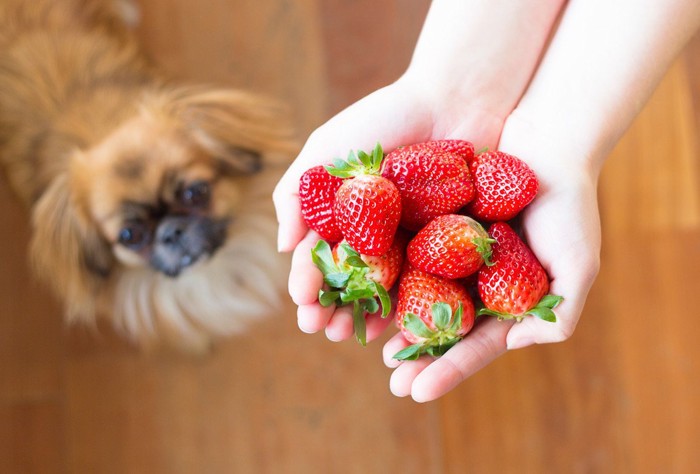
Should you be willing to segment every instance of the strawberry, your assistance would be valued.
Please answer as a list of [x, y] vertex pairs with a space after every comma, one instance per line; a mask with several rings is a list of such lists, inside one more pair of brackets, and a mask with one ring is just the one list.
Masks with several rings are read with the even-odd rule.
[[401, 360], [413, 360], [426, 353], [435, 356], [442, 355], [468, 333], [473, 326], [475, 316], [473, 302], [466, 288], [456, 281], [447, 279], [427, 273], [406, 263], [399, 280], [398, 299], [395, 318], [397, 324], [406, 340], [413, 344], [394, 355], [394, 358]]
[[474, 187], [465, 157], [473, 157], [473, 146], [468, 142], [450, 140], [442, 141], [425, 142], [399, 148], [388, 154], [384, 161], [382, 176], [392, 181], [397, 187], [400, 193], [402, 206], [401, 225], [408, 229], [417, 231], [437, 216], [456, 212], [474, 198]]
[[416, 145], [435, 151], [443, 151], [455, 154], [462, 158], [466, 163], [470, 163], [473, 159], [475, 155], [475, 149], [472, 143], [464, 140], [454, 139], [445, 139], [441, 140], [434, 140], [421, 143]]
[[498, 151], [480, 153], [471, 163], [470, 168], [476, 190], [476, 197], [467, 207], [467, 213], [477, 219], [491, 222], [508, 220], [514, 217], [533, 200], [538, 190], [539, 183], [535, 174], [527, 164], [515, 156]]
[[344, 237], [353, 248], [362, 254], [378, 256], [387, 252], [392, 244], [401, 217], [401, 201], [398, 189], [392, 182], [379, 174], [383, 156], [382, 148], [378, 143], [371, 155], [361, 151], [351, 153], [346, 161], [335, 159], [332, 166], [327, 166], [326, 170], [333, 175], [342, 178], [347, 178], [336, 192], [334, 210], [338, 224]]
[[345, 241], [336, 244], [332, 249], [326, 241], [319, 240], [312, 251], [312, 260], [324, 275], [324, 281], [330, 290], [320, 290], [319, 301], [322, 306], [353, 304], [353, 319], [356, 338], [362, 345], [366, 345], [365, 313], [376, 313], [381, 305], [382, 317], [386, 317], [391, 309], [391, 302], [388, 292], [396, 282], [403, 264], [406, 239], [402, 236], [397, 236], [388, 252], [380, 256], [370, 256], [359, 254]]
[[559, 296], [549, 295], [549, 281], [546, 272], [534, 254], [507, 223], [499, 222], [493, 224], [488, 231], [496, 241], [492, 247], [493, 252], [492, 257], [493, 265], [482, 267], [478, 275], [478, 291], [485, 308], [478, 310], [478, 315], [492, 315], [502, 319], [513, 319], [519, 321], [529, 314], [551, 322], [557, 321], [552, 309], [564, 299]]
[[337, 224], [333, 210], [335, 203], [335, 193], [342, 184], [343, 180], [328, 173], [321, 165], [309, 169], [300, 177], [299, 196], [302, 216], [308, 227], [316, 232], [323, 238], [332, 242], [338, 242], [344, 238]]
[[454, 279], [464, 278], [477, 272], [484, 263], [490, 266], [491, 244], [495, 242], [478, 222], [467, 216], [452, 214], [448, 214], [436, 218], [418, 232], [408, 245], [407, 256], [412, 265], [422, 270], [445, 278]]

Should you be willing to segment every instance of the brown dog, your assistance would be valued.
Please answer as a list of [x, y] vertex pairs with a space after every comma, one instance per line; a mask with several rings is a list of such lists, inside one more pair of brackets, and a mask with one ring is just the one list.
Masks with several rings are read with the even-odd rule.
[[68, 321], [94, 322], [99, 315], [108, 317], [124, 334], [146, 346], [161, 340], [193, 351], [207, 347], [212, 336], [234, 333], [245, 326], [246, 321], [269, 312], [287, 272], [274, 247], [275, 226], [270, 207], [271, 190], [284, 163], [270, 164], [270, 155], [291, 150], [288, 129], [280, 124], [278, 111], [268, 103], [243, 91], [173, 85], [161, 77], [143, 56], [136, 41], [117, 10], [116, 2], [105, 0], [1, 0], [0, 5], [0, 161], [11, 186], [31, 210], [33, 230], [30, 253], [39, 276], [48, 282], [64, 302]]

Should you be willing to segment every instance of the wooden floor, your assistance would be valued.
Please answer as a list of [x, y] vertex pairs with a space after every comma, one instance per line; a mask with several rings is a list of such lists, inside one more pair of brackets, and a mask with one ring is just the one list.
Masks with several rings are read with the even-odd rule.
[[[195, 359], [169, 354], [142, 356], [105, 329], [98, 337], [62, 325], [57, 305], [29, 275], [25, 257], [29, 226], [3, 181], [0, 190], [0, 473], [695, 473], [700, 472], [700, 309], [694, 298], [700, 291], [700, 36], [684, 52], [607, 163], [599, 189], [604, 236], [601, 272], [574, 338], [562, 344], [528, 348], [506, 355], [439, 401], [422, 405], [390, 395], [388, 387], [389, 372], [380, 361], [381, 341], [362, 349], [353, 342], [331, 343], [324, 336], [299, 333], [292, 305], [243, 337], [227, 340], [210, 356]], [[283, 98], [292, 105], [302, 136], [350, 102], [397, 77], [406, 63], [429, 2], [425, 0], [312, 0], [296, 1], [219, 0], [208, 2], [181, 0], [143, 0], [141, 34], [148, 50], [167, 70], [186, 78], [243, 86]]]

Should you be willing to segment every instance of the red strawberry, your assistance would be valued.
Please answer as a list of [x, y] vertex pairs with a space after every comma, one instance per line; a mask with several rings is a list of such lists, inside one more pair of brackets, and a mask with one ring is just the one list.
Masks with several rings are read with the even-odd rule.
[[469, 217], [455, 214], [448, 214], [436, 218], [418, 232], [408, 245], [407, 256], [412, 265], [426, 272], [450, 279], [464, 278], [478, 271], [484, 263], [490, 266], [491, 243], [495, 242], [478, 222]]
[[333, 210], [335, 202], [335, 195], [337, 190], [342, 184], [343, 180], [328, 173], [321, 165], [309, 169], [300, 177], [299, 194], [302, 217], [310, 229], [314, 230], [325, 239], [332, 242], [338, 242], [344, 238], [337, 224]]
[[381, 147], [378, 143], [371, 155], [360, 151], [356, 154], [351, 152], [347, 160], [334, 160], [333, 166], [325, 167], [328, 172], [341, 178], [347, 178], [337, 191], [334, 212], [343, 236], [354, 249], [363, 254], [377, 256], [386, 253], [392, 244], [401, 217], [401, 202], [399, 192], [394, 184], [379, 173], [383, 156]]
[[526, 314], [530, 314], [551, 322], [557, 321], [552, 309], [562, 301], [562, 297], [548, 294], [549, 282], [547, 274], [534, 254], [509, 225], [503, 222], [499, 222], [492, 225], [489, 230], [490, 234], [497, 242], [492, 245], [493, 252], [492, 257], [493, 265], [482, 267], [478, 275], [478, 291], [485, 308], [479, 310], [478, 315], [496, 315], [499, 319], [509, 319], [522, 320]]
[[[402, 206], [401, 225], [408, 229], [417, 231], [437, 216], [454, 213], [474, 198], [474, 187], [468, 165], [464, 158], [473, 156], [473, 147], [469, 142], [455, 141], [435, 141], [421, 143], [399, 148], [388, 154], [385, 160], [382, 175], [392, 181], [399, 189]], [[470, 152], [462, 150], [467, 147]], [[459, 154], [453, 151], [459, 149]]]
[[391, 309], [391, 302], [388, 292], [397, 280], [403, 264], [406, 239], [398, 235], [388, 252], [380, 256], [368, 256], [359, 254], [344, 240], [331, 249], [327, 242], [320, 240], [312, 251], [312, 260], [324, 275], [324, 282], [329, 286], [329, 290], [320, 290], [319, 301], [322, 306], [329, 306], [333, 304], [339, 306], [353, 304], [353, 318], [356, 337], [363, 346], [366, 342], [365, 313], [376, 313], [381, 303], [382, 317], [386, 317]]
[[535, 174], [528, 165], [517, 157], [498, 151], [480, 153], [471, 163], [470, 168], [476, 189], [476, 197], [467, 208], [467, 212], [477, 219], [489, 221], [505, 221], [514, 217], [533, 200], [538, 190], [539, 183]]
[[464, 140], [454, 139], [445, 139], [441, 140], [435, 140], [421, 143], [416, 145], [435, 151], [443, 151], [455, 154], [461, 157], [465, 162], [469, 163], [473, 160], [475, 153], [474, 145], [470, 142]]
[[442, 355], [468, 333], [473, 326], [475, 317], [473, 302], [466, 288], [456, 281], [446, 279], [430, 274], [406, 264], [400, 278], [396, 314], [396, 322], [406, 340], [414, 344], [394, 355], [394, 358], [402, 360], [415, 359], [425, 353], [435, 356]]

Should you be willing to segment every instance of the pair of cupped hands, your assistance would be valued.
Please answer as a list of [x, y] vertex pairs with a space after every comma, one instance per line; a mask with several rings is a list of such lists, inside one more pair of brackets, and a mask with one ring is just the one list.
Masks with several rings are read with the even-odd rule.
[[[469, 100], [440, 100], [426, 93], [418, 83], [402, 78], [350, 106], [313, 132], [292, 164], [276, 186], [273, 196], [279, 226], [278, 247], [281, 252], [293, 252], [288, 288], [292, 300], [298, 307], [298, 326], [305, 333], [324, 331], [329, 340], [340, 341], [353, 337], [352, 307], [321, 307], [317, 295], [323, 284], [323, 276], [311, 261], [311, 249], [321, 237], [307, 228], [301, 216], [298, 193], [300, 176], [309, 168], [347, 155], [350, 150], [371, 150], [378, 141], [387, 152], [400, 146], [436, 139], [461, 139], [471, 141], [477, 148], [497, 149], [520, 157], [535, 171], [540, 183], [538, 195], [522, 214], [522, 225], [528, 243], [551, 278], [551, 293], [563, 296], [564, 300], [556, 309], [557, 323], [550, 323], [529, 316], [519, 323], [479, 317], [471, 333], [440, 358], [424, 356], [417, 360], [399, 362], [391, 357], [408, 344], [398, 332], [384, 344], [383, 361], [393, 371], [390, 380], [390, 391], [397, 396], [411, 396], [418, 402], [433, 400], [447, 393], [460, 383], [507, 351], [535, 344], [563, 341], [571, 336], [580, 317], [586, 297], [599, 268], [600, 228], [596, 197], [598, 174], [583, 157], [563, 157], [555, 139], [516, 109], [503, 117], [471, 105]], [[391, 316], [385, 319], [369, 314], [367, 324], [367, 341], [378, 338], [393, 321]]]

